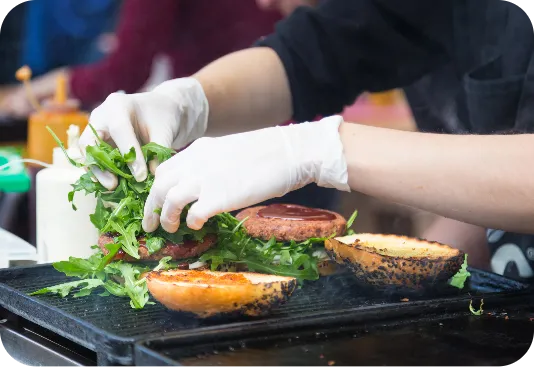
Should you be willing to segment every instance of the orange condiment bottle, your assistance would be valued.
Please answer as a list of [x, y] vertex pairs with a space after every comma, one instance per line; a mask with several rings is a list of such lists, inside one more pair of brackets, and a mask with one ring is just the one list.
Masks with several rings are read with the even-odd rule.
[[31, 93], [29, 82], [31, 76], [31, 72], [28, 67], [23, 67], [17, 73], [17, 78], [25, 84], [28, 90], [28, 98], [35, 108], [37, 110], [30, 115], [28, 122], [28, 131], [27, 154], [29, 158], [52, 164], [53, 150], [57, 145], [51, 134], [47, 131], [46, 126], [50, 127], [65, 145], [67, 142], [67, 136], [66, 132], [70, 125], [78, 125], [81, 132], [87, 126], [89, 119], [89, 114], [79, 109], [79, 101], [67, 98], [67, 81], [64, 75], [58, 76], [56, 91], [54, 98], [50, 100], [44, 101], [43, 105], [39, 105]]
[[368, 97], [372, 104], [379, 106], [387, 106], [394, 105], [398, 100], [398, 92], [395, 90], [390, 90], [390, 91], [371, 93]]

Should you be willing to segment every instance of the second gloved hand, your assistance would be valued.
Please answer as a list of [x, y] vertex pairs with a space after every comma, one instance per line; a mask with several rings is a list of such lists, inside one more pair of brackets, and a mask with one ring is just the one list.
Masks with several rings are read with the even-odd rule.
[[196, 141], [189, 147], [158, 167], [155, 180], [145, 206], [143, 228], [148, 232], [154, 231], [160, 223], [165, 230], [172, 233], [178, 230], [181, 211], [187, 204], [195, 202], [188, 211], [187, 224], [191, 229], [200, 229], [208, 219], [214, 215], [250, 206], [271, 198], [279, 197], [313, 182], [323, 187], [330, 187], [349, 192], [347, 168], [339, 135], [339, 127], [343, 120], [340, 116], [333, 116], [317, 122], [270, 128], [217, 138], [202, 138]]

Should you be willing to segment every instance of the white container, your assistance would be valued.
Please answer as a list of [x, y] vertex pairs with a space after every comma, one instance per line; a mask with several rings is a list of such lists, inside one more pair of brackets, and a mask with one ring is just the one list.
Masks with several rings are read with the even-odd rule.
[[[85, 173], [84, 169], [74, 167], [67, 160], [60, 148], [54, 148], [52, 167], [41, 170], [36, 177], [36, 191], [37, 251], [39, 263], [47, 263], [66, 260], [71, 256], [85, 258], [90, 256], [94, 251], [90, 247], [96, 244], [99, 236], [98, 231], [90, 221], [89, 215], [94, 213], [96, 205], [96, 199], [94, 195], [86, 195], [82, 192], [77, 192], [74, 197], [74, 202], [77, 208], [76, 212], [68, 200], [68, 194], [72, 189], [72, 185]], [[70, 157], [76, 160], [81, 159], [81, 155], [78, 146], [79, 130], [78, 126], [70, 125], [68, 132], [68, 152]]]
[[9, 267], [11, 261], [37, 261], [37, 256], [35, 247], [13, 234], [1, 228], [0, 229], [0, 269]]

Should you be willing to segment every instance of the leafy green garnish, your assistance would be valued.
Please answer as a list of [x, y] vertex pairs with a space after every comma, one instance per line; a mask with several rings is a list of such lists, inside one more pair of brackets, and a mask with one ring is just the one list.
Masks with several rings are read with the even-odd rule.
[[154, 271], [167, 270], [171, 268], [172, 266], [172, 265], [168, 263], [173, 259], [169, 256], [165, 257], [163, 257], [159, 262], [159, 264], [152, 270]]
[[145, 306], [149, 299], [148, 289], [144, 278], [139, 281], [139, 277], [142, 273], [139, 268], [129, 263], [125, 263], [120, 261], [109, 264], [107, 268], [112, 271], [115, 270], [117, 274], [121, 276], [124, 280], [124, 286], [123, 284], [124, 293], [129, 296], [131, 307], [135, 309], [141, 309]]
[[[81, 278], [79, 282], [71, 282], [38, 291], [34, 294], [57, 293], [64, 297], [78, 287], [82, 287], [76, 295], [88, 296], [94, 288], [102, 288], [101, 296], [129, 297], [132, 308], [139, 309], [150, 303], [146, 281], [139, 276], [150, 269], [141, 265], [126, 263], [122, 261], [112, 261], [120, 250], [139, 260], [139, 239], [143, 238], [149, 255], [159, 251], [167, 242], [180, 243], [188, 240], [203, 241], [206, 235], [216, 232], [218, 240], [217, 245], [197, 259], [183, 260], [209, 262], [212, 270], [231, 269], [244, 264], [248, 270], [285, 276], [296, 277], [299, 281], [319, 279], [317, 264], [324, 257], [316, 254], [324, 250], [323, 243], [328, 238], [311, 238], [305, 241], [278, 242], [274, 239], [263, 241], [249, 236], [242, 226], [245, 220], [239, 221], [227, 212], [210, 218], [201, 230], [192, 230], [184, 224], [174, 233], [168, 233], [160, 227], [153, 233], [146, 233], [142, 230], [141, 223], [144, 213], [144, 206], [155, 177], [150, 173], [145, 181], [137, 183], [127, 165], [135, 160], [137, 154], [133, 148], [123, 156], [119, 150], [101, 140], [93, 127], [89, 125], [97, 139], [97, 145], [87, 147], [84, 162], [80, 163], [71, 159], [55, 134], [49, 129], [70, 162], [77, 167], [89, 168], [74, 185], [67, 198], [75, 209], [74, 198], [76, 192], [95, 195], [97, 199], [95, 211], [90, 217], [91, 222], [102, 233], [109, 233], [114, 239], [113, 243], [106, 245], [106, 255], [97, 247], [94, 255], [87, 259], [72, 258], [53, 264], [55, 269], [69, 276]], [[172, 157], [174, 150], [150, 143], [140, 147], [146, 162], [156, 159], [161, 163]], [[116, 189], [110, 192], [99, 183], [91, 172], [92, 166], [116, 174], [119, 181]], [[153, 270], [164, 270], [177, 266], [166, 256]], [[347, 223], [348, 233], [357, 215], [355, 211]], [[180, 222], [185, 223], [189, 205], [182, 211]], [[156, 209], [154, 213], [161, 214], [161, 209]]]
[[151, 142], [143, 146], [142, 149], [143, 154], [145, 157], [147, 162], [155, 158], [161, 163], [171, 158], [174, 153], [174, 151]]
[[89, 295], [93, 289], [99, 287], [103, 285], [103, 282], [99, 279], [85, 279], [83, 280], [70, 282], [62, 284], [41, 289], [29, 294], [32, 295], [40, 295], [50, 293], [57, 294], [64, 298], [74, 289], [81, 287], [78, 293], [75, 294], [74, 297], [81, 297]]
[[479, 316], [483, 314], [483, 308], [484, 302], [482, 298], [481, 301], [479, 310], [475, 310], [472, 305], [472, 300], [470, 300], [469, 308], [470, 312], [474, 315]]
[[318, 259], [313, 256], [313, 252], [323, 244], [326, 238], [313, 238], [300, 242], [277, 242], [274, 238], [265, 242], [259, 239], [250, 237], [242, 227], [244, 220], [240, 222], [234, 217], [227, 213], [222, 213], [211, 219], [218, 223], [218, 245], [201, 256], [199, 260], [211, 263], [211, 270], [217, 270], [221, 265], [244, 264], [251, 271], [294, 277], [301, 281], [306, 280], [315, 280], [319, 278], [317, 266]]
[[[144, 233], [141, 228], [144, 206], [154, 179], [152, 174], [143, 182], [137, 182], [131, 173], [128, 164], [134, 161], [137, 155], [133, 148], [123, 156], [118, 149], [111, 146], [100, 139], [94, 128], [90, 126], [99, 144], [86, 147], [86, 160], [82, 163], [76, 162], [69, 157], [61, 142], [50, 128], [48, 129], [71, 163], [77, 167], [91, 168], [96, 167], [100, 169], [109, 171], [117, 175], [119, 179], [119, 186], [111, 193], [96, 180], [90, 170], [79, 178], [72, 186], [74, 190], [69, 193], [68, 198], [75, 210], [74, 199], [75, 193], [80, 191], [86, 194], [94, 194], [97, 198], [97, 205], [94, 213], [90, 215], [90, 220], [101, 233], [110, 232], [120, 245], [123, 251], [134, 258], [139, 259], [139, 237], [150, 238], [149, 234]], [[174, 154], [174, 150], [160, 146], [153, 142], [141, 147], [147, 161], [156, 156], [160, 162], [167, 160]], [[180, 229], [174, 236], [181, 236], [180, 239], [203, 239], [202, 235], [188, 229]], [[160, 232], [166, 232], [160, 228]], [[152, 246], [152, 251], [156, 246]], [[152, 245], [157, 242], [151, 242]]]
[[52, 136], [58, 145], [62, 150], [67, 159], [73, 166], [78, 167], [82, 167], [82, 164], [78, 162], [75, 161], [69, 157], [66, 149], [61, 141], [53, 131], [53, 130], [46, 126], [46, 128]]
[[97, 197], [97, 204], [95, 209], [95, 213], [90, 215], [90, 219], [93, 224], [96, 228], [104, 228], [107, 223], [109, 219], [109, 214], [104, 205], [103, 201], [101, 197]]
[[[83, 259], [71, 257], [68, 261], [64, 261], [53, 264], [55, 269], [64, 273], [68, 276], [74, 276], [82, 279], [78, 281], [74, 281], [54, 286], [41, 289], [30, 294], [31, 295], [38, 295], [50, 293], [57, 294], [64, 298], [78, 288], [78, 292], [74, 293], [74, 297], [81, 297], [90, 295], [93, 289], [101, 287], [106, 291], [100, 295], [107, 296], [106, 292], [115, 296], [130, 298], [130, 303], [133, 308], [139, 309], [144, 307], [147, 303], [149, 299], [148, 291], [145, 279], [140, 279], [140, 275], [151, 270], [145, 266], [127, 263], [121, 261], [111, 262], [110, 261], [120, 247], [118, 244], [110, 244], [106, 246], [109, 252], [106, 256], [100, 251], [97, 252], [88, 259]], [[165, 268], [170, 258], [163, 258], [155, 269]]]
[[146, 246], [149, 253], [150, 254], [152, 254], [158, 251], [164, 246], [165, 242], [166, 241], [162, 238], [158, 237], [151, 237], [153, 238], [149, 238], [146, 242]]
[[352, 229], [351, 228], [358, 214], [358, 212], [356, 209], [349, 218], [349, 219], [347, 222], [346, 229], [347, 227], [347, 235], [351, 235], [355, 234], [354, 230]]
[[450, 280], [450, 285], [456, 287], [460, 289], [463, 289], [466, 281], [469, 276], [471, 275], [467, 268], [468, 267], [467, 260], [468, 255], [466, 254], [465, 253], [464, 260], [464, 261], [460, 269]]

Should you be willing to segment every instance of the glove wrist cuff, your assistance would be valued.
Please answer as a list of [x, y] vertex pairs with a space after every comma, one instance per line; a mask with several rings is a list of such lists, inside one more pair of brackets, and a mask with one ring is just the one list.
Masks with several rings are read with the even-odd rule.
[[332, 116], [316, 122], [308, 122], [297, 125], [292, 125], [288, 127], [290, 148], [295, 158], [295, 164], [297, 172], [297, 182], [303, 186], [311, 182], [315, 182], [319, 186], [329, 188], [335, 188], [342, 191], [346, 191], [350, 192], [350, 188], [348, 184], [348, 175], [347, 166], [343, 151], [343, 147], [339, 133], [339, 128], [344, 119], [340, 116]]

